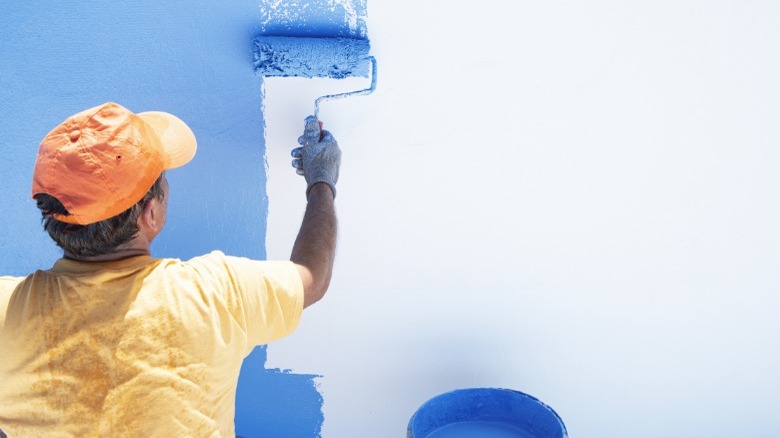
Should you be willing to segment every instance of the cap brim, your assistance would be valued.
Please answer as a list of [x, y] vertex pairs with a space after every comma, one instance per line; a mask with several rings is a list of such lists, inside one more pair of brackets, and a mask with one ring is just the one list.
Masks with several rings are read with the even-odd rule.
[[137, 116], [150, 125], [160, 138], [164, 152], [164, 167], [166, 170], [182, 166], [187, 163], [194, 157], [197, 147], [196, 139], [191, 129], [179, 118], [169, 113], [156, 111], [137, 113]]

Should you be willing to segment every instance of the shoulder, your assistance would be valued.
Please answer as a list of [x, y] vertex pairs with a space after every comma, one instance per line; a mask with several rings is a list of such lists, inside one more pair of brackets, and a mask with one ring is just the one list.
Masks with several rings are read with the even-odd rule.
[[24, 281], [27, 277], [20, 277], [0, 276], [0, 301], [6, 301], [11, 295], [18, 285]]
[[296, 290], [301, 282], [298, 270], [291, 261], [273, 261], [257, 260], [244, 257], [226, 255], [220, 251], [214, 251], [208, 254], [191, 259], [180, 263], [182, 267], [193, 275], [205, 280], [215, 281], [216, 280], [238, 288], [263, 289], [282, 285]]
[[257, 260], [245, 257], [227, 255], [220, 251], [213, 251], [205, 255], [196, 257], [186, 261], [180, 262], [182, 267], [198, 270], [221, 270], [232, 271], [237, 270], [244, 271], [248, 270], [257, 273], [272, 272], [281, 267], [288, 268], [294, 265], [289, 261], [275, 261]]
[[5, 318], [10, 300], [17, 287], [24, 281], [26, 277], [20, 277], [0, 276], [0, 326], [4, 325]]
[[195, 257], [185, 261], [176, 260], [175, 266], [181, 269], [192, 272], [201, 273], [215, 273], [223, 272], [230, 267], [232, 257], [226, 255], [220, 251], [213, 251], [207, 254]]
[[0, 290], [9, 287], [13, 289], [27, 277], [0, 276]]
[[165, 272], [166, 278], [175, 278], [180, 281], [187, 281], [199, 284], [207, 284], [225, 287], [234, 283], [235, 278], [245, 274], [247, 270], [245, 265], [260, 262], [239, 257], [229, 256], [220, 251], [212, 251], [212, 252], [183, 261], [176, 259], [163, 259], [159, 265]]

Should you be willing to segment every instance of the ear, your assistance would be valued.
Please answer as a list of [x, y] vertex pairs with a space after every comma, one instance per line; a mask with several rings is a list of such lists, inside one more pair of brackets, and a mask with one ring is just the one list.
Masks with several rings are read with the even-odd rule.
[[144, 231], [149, 235], [154, 236], [159, 233], [162, 228], [164, 219], [162, 216], [160, 199], [153, 198], [146, 204], [138, 218], [138, 225], [140, 229]]

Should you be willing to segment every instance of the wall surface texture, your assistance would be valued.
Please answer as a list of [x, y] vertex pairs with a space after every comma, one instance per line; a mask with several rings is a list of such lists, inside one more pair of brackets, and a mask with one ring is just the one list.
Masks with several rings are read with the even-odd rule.
[[[368, 4], [367, 32], [379, 64], [378, 90], [374, 95], [322, 105], [321, 118], [339, 141], [344, 153], [337, 205], [341, 222], [341, 237], [334, 282], [324, 301], [308, 310], [297, 333], [269, 347], [271, 365], [321, 374], [325, 437], [399, 437], [414, 410], [430, 396], [459, 387], [494, 386], [523, 390], [552, 405], [566, 422], [573, 438], [777, 436], [774, 418], [780, 406], [780, 317], [780, 171], [780, 81], [780, 4], [765, 1], [549, 2], [372, 0]], [[283, 256], [294, 233], [293, 216], [304, 200], [287, 179], [288, 151], [300, 131], [300, 115], [311, 112], [311, 99], [342, 83], [274, 79], [266, 82], [265, 116], [269, 166], [269, 257]]]
[[[265, 180], [261, 80], [252, 70], [252, 40], [262, 20], [259, 2], [243, 0], [224, 2], [202, 1], [155, 1], [139, 0], [123, 2], [54, 1], [27, 2], [0, 1], [0, 114], [4, 135], [0, 136], [0, 173], [4, 182], [0, 191], [0, 209], [5, 213], [0, 231], [0, 274], [24, 275], [37, 268], [49, 267], [61, 253], [40, 228], [40, 216], [29, 196], [32, 169], [39, 142], [46, 133], [72, 113], [112, 100], [136, 111], [161, 110], [176, 114], [191, 126], [199, 142], [198, 154], [188, 166], [168, 172], [171, 190], [167, 225], [153, 247], [153, 255], [186, 259], [216, 249], [235, 255], [264, 259], [267, 203]], [[237, 399], [237, 432], [245, 436], [311, 437], [317, 434], [322, 423], [321, 400], [312, 376], [264, 369], [266, 349], [257, 349], [244, 365]]]
[[[507, 387], [531, 393], [557, 409], [574, 437], [688, 437], [775, 436], [775, 414], [780, 404], [780, 354], [775, 343], [780, 331], [780, 192], [780, 131], [776, 128], [780, 109], [780, 5], [766, 1], [535, 2], [372, 1], [362, 29], [358, 2], [279, 0], [264, 2], [136, 2], [96, 8], [94, 4], [5, 2], [0, 5], [0, 112], [6, 135], [0, 136], [3, 222], [0, 239], [2, 273], [20, 274], [51, 263], [57, 254], [40, 230], [34, 206], [27, 198], [34, 153], [43, 134], [67, 115], [110, 98], [137, 110], [158, 109], [176, 113], [193, 126], [202, 148], [190, 166], [169, 173], [172, 188], [169, 224], [154, 254], [185, 258], [216, 248], [238, 255], [265, 257], [264, 234], [268, 258], [287, 258], [303, 209], [302, 181], [289, 169], [289, 154], [317, 95], [366, 86], [366, 79], [259, 78], [251, 75], [251, 38], [258, 29], [286, 35], [316, 29], [366, 32], [379, 63], [379, 88], [374, 95], [324, 104], [320, 117], [338, 140], [344, 153], [337, 203], [342, 237], [330, 295], [305, 313], [297, 333], [268, 347], [268, 371], [264, 349], [249, 359], [239, 390], [239, 416], [252, 434], [278, 436], [389, 437], [403, 436], [408, 417], [428, 398], [451, 389], [475, 386]], [[242, 409], [263, 408], [264, 418]]]

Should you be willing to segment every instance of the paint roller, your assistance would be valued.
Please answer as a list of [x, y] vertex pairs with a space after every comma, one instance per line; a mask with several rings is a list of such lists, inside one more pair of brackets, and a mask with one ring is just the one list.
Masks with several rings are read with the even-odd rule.
[[368, 55], [370, 46], [368, 40], [342, 37], [330, 38], [297, 37], [291, 36], [270, 36], [260, 35], [254, 39], [254, 67], [257, 74], [269, 77], [285, 77], [294, 76], [311, 78], [316, 77], [327, 77], [337, 79], [352, 77], [368, 77], [370, 72], [371, 82], [368, 88], [349, 92], [320, 96], [315, 101], [314, 115], [319, 121], [319, 107], [321, 102], [372, 93], [376, 89], [377, 67], [375, 57]]

